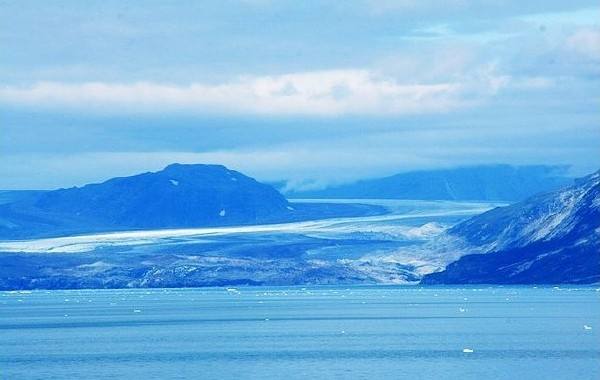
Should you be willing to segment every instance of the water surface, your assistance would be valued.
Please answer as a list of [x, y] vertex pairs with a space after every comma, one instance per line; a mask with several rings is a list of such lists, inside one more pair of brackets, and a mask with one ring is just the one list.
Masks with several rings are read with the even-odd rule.
[[286, 379], [324, 378], [331, 379], [422, 379], [600, 379], [600, 292], [595, 288], [471, 287], [467, 288], [377, 287], [352, 286], [348, 287], [258, 287], [191, 289], [157, 289], [0, 292], [0, 362], [2, 379], [227, 379], [231, 378]]

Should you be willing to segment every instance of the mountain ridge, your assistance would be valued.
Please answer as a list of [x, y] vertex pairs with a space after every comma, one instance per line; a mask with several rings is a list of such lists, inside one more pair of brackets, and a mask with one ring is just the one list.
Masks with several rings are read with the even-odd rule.
[[565, 175], [567, 167], [559, 166], [532, 165], [528, 166], [513, 166], [505, 164], [487, 165], [460, 167], [450, 169], [424, 170], [401, 173], [386, 177], [358, 181], [349, 184], [334, 186], [319, 190], [299, 190], [287, 189], [284, 183], [275, 184], [288, 198], [340, 198], [363, 199], [372, 198], [397, 199], [441, 200], [518, 201], [539, 192], [553, 190], [569, 183], [572, 179]]
[[469, 219], [451, 228], [447, 233], [461, 238], [485, 253], [468, 255], [451, 264], [443, 271], [430, 274], [424, 277], [422, 284], [501, 283], [534, 283], [538, 284], [567, 283], [600, 283], [600, 171], [575, 181], [574, 185], [563, 189], [534, 196], [522, 202], [494, 209]]
[[0, 238], [23, 238], [62, 235], [101, 231], [259, 224], [309, 219], [313, 216], [323, 217], [361, 215], [384, 212], [382, 208], [353, 205], [326, 205], [319, 207], [303, 204], [290, 204], [285, 197], [272, 187], [221, 165], [185, 164], [172, 164], [159, 171], [143, 173], [126, 177], [116, 177], [100, 183], [45, 192], [0, 205]]

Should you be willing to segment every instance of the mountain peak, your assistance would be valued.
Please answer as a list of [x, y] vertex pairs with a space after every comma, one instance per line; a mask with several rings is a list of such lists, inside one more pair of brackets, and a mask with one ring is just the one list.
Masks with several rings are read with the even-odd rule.
[[6, 215], [13, 215], [15, 227], [6, 232], [18, 236], [20, 228], [24, 234], [37, 230], [29, 221], [38, 219], [40, 230], [66, 231], [75, 230], [77, 226], [87, 226], [91, 230], [109, 230], [151, 228], [172, 228], [262, 223], [289, 218], [291, 213], [287, 200], [275, 189], [254, 179], [220, 165], [186, 164], [171, 164], [161, 171], [144, 173], [127, 177], [113, 178], [101, 183], [88, 185], [78, 188], [61, 189], [43, 193], [34, 201], [27, 203], [15, 203], [4, 206]]
[[191, 171], [201, 171], [206, 170], [206, 171], [210, 170], [219, 171], [229, 171], [229, 169], [223, 165], [215, 164], [189, 164], [173, 163], [168, 165], [163, 169], [158, 172]]

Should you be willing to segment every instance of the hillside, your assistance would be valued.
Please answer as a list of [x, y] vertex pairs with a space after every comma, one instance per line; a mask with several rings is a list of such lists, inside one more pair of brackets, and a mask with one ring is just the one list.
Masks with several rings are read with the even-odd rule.
[[564, 168], [551, 166], [523, 166], [515, 167], [507, 165], [489, 165], [437, 170], [425, 170], [402, 173], [387, 177], [359, 181], [354, 183], [315, 190], [301, 190], [287, 189], [284, 183], [277, 184], [288, 198], [310, 198], [391, 199], [448, 200], [518, 201], [539, 192], [557, 189], [571, 182], [564, 174]]
[[361, 215], [383, 211], [372, 207], [345, 205], [329, 205], [315, 206], [299, 204], [292, 205], [275, 189], [238, 172], [219, 165], [191, 165], [171, 164], [161, 171], [111, 179], [102, 183], [45, 192], [0, 205], [0, 238], [25, 238], [41, 236], [53, 236], [98, 231], [237, 225], [290, 221], [319, 217]]
[[494, 209], [463, 222], [452, 228], [449, 233], [462, 239], [488, 253], [475, 255], [468, 255], [449, 265], [444, 271], [427, 275], [422, 282], [426, 284], [492, 283], [594, 283], [600, 281], [600, 171], [576, 181], [575, 185], [564, 189], [535, 196], [525, 201], [508, 206]]

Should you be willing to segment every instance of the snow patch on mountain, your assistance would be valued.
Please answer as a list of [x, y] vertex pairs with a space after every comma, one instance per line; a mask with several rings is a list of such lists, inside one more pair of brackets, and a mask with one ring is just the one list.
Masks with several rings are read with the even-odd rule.
[[[484, 246], [486, 251], [495, 251], [510, 247], [521, 247], [539, 241], [547, 241], [565, 236], [572, 232], [577, 225], [582, 208], [600, 208], [600, 200], [597, 193], [597, 189], [600, 184], [600, 175], [587, 176], [585, 181], [581, 181], [576, 185], [556, 192], [542, 194], [512, 205], [495, 209], [466, 221], [452, 228], [449, 232], [465, 238], [475, 245]], [[587, 198], [592, 198], [588, 203]]]
[[[459, 224], [449, 230], [450, 234], [466, 242], [477, 249], [469, 249], [469, 254], [448, 265], [445, 270], [424, 277], [423, 283], [430, 284], [501, 283], [505, 284], [592, 283], [600, 281], [600, 172], [575, 181], [573, 186], [560, 190], [531, 197], [525, 201], [505, 207], [496, 208]], [[487, 253], [482, 255], [475, 253]]]

